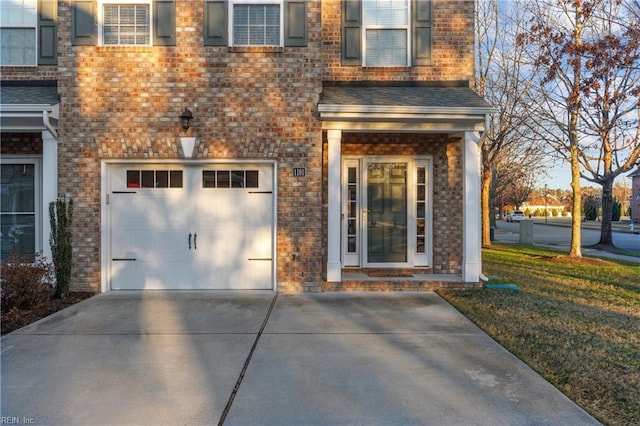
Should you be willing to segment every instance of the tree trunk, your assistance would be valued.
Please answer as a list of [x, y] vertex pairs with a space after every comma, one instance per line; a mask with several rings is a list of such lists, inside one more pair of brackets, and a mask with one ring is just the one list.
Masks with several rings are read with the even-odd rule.
[[582, 257], [581, 250], [581, 223], [582, 215], [580, 177], [580, 167], [578, 159], [578, 147], [572, 143], [571, 150], [571, 173], [572, 177], [571, 186], [573, 192], [572, 211], [571, 241], [568, 256], [573, 257]]
[[486, 247], [491, 245], [490, 231], [491, 225], [491, 214], [490, 195], [492, 180], [492, 169], [485, 150], [483, 150], [482, 169], [481, 196], [482, 222], [482, 245]]
[[613, 247], [612, 230], [613, 194], [612, 196], [613, 188], [613, 183], [614, 179], [607, 179], [602, 182], [602, 216], [600, 240], [598, 244], [600, 246], [604, 246]]

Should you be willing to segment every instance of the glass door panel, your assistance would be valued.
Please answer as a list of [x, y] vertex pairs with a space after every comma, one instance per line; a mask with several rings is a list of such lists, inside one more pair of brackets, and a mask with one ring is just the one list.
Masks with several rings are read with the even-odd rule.
[[384, 163], [368, 163], [367, 170], [367, 263], [402, 263], [407, 262], [407, 164], [394, 162]]
[[36, 199], [35, 164], [1, 164], [1, 184], [0, 188], [1, 198], [0, 206], [1, 214], [0, 236], [1, 240], [1, 257], [3, 261], [13, 251], [26, 255], [33, 255], [36, 251]]

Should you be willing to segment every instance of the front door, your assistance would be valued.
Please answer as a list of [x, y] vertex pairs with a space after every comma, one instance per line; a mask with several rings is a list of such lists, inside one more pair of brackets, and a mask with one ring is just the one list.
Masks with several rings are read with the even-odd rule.
[[368, 162], [366, 170], [367, 206], [366, 237], [366, 243], [367, 263], [407, 263], [407, 163], [397, 162]]
[[431, 264], [432, 254], [432, 236], [431, 229], [432, 211], [430, 199], [432, 190], [430, 180], [431, 159], [427, 157], [348, 157], [343, 159], [343, 238], [342, 262], [344, 266], [374, 267], [378, 268], [417, 267], [427, 267]]

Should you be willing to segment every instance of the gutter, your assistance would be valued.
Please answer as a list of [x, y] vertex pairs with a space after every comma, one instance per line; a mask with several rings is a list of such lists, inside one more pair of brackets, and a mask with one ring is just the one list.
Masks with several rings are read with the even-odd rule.
[[[18, 126], [14, 127], [5, 127], [3, 130], [11, 132], [24, 131], [47, 130], [56, 140], [58, 136], [56, 129], [51, 122], [52, 115], [57, 113], [57, 105], [43, 104], [0, 104], [0, 118], [5, 119], [15, 118], [24, 119], [32, 118], [34, 121], [33, 127], [22, 127]], [[39, 123], [39, 125], [34, 124]]]

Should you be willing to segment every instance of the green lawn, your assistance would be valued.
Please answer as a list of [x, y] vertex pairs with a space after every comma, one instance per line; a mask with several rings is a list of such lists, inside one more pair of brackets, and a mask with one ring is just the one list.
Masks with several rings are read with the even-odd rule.
[[640, 425], [640, 265], [606, 260], [587, 258], [572, 260], [557, 252], [530, 246], [510, 245], [496, 245], [483, 251], [483, 270], [493, 283], [515, 283], [521, 290], [493, 290], [439, 291], [442, 296], [509, 350], [529, 365], [604, 424], [615, 425]]

